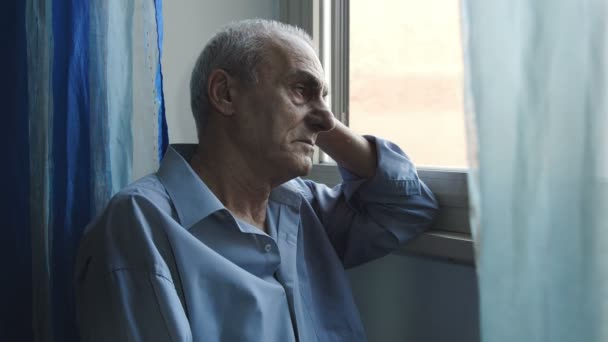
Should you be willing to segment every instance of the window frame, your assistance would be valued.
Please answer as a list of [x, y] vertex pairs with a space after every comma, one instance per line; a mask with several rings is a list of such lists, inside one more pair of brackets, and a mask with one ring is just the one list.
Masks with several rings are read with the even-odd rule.
[[[393, 253], [400, 255], [421, 256], [460, 264], [475, 265], [474, 245], [470, 227], [470, 210], [468, 192], [468, 169], [432, 168], [419, 167], [418, 173], [421, 180], [433, 191], [441, 207], [438, 218], [432, 228], [406, 244]], [[302, 28], [311, 34], [330, 85], [330, 106], [334, 114], [342, 122], [348, 126], [349, 95], [349, 0], [279, 0], [280, 19], [285, 22]], [[315, 154], [315, 163], [308, 179], [331, 186], [338, 184], [341, 180], [337, 165], [321, 152]]]

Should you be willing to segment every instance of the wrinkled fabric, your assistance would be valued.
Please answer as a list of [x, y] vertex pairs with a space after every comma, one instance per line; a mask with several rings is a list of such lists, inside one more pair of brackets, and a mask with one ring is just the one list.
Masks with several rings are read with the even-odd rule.
[[[162, 24], [161, 0], [6, 0], [2, 6], [8, 24], [4, 65], [8, 74], [6, 83], [13, 90], [0, 92], [7, 111], [0, 136], [7, 137], [7, 164], [12, 173], [0, 177], [8, 182], [5, 187], [7, 215], [3, 225], [2, 259], [19, 266], [7, 268], [12, 281], [2, 286], [2, 292], [12, 299], [2, 305], [0, 339], [10, 341], [77, 341], [72, 282], [73, 266], [78, 242], [87, 223], [106, 206], [112, 195], [138, 177], [157, 170], [167, 139], [162, 102], [158, 24]], [[147, 112], [139, 116], [134, 114], [134, 108], [142, 108], [144, 103]], [[134, 43], [151, 40], [147, 48]], [[140, 32], [135, 29], [134, 20], [137, 16]], [[134, 96], [134, 89], [139, 90], [138, 97]], [[142, 128], [150, 128], [144, 136]], [[141, 71], [135, 75], [134, 68]]]
[[344, 183], [333, 188], [297, 178], [274, 189], [270, 195], [267, 214], [267, 234], [233, 216], [188, 165], [189, 156], [182, 157], [170, 147], [158, 172], [135, 182], [115, 196], [106, 209], [88, 228], [80, 246], [75, 275], [75, 283], [80, 331], [84, 341], [266, 341], [270, 342], [309, 341], [365, 341], [365, 333], [352, 296], [345, 269], [385, 255], [429, 227], [437, 211], [437, 203], [429, 189], [418, 178], [415, 167], [397, 146], [384, 140], [369, 137], [377, 146], [379, 168], [372, 179], [361, 179], [341, 168]]
[[499, 1], [465, 0], [463, 13], [468, 106], [472, 170], [470, 179], [475, 243], [480, 290], [482, 341], [500, 342], [507, 341], [555, 342], [576, 341], [596, 342], [608, 341], [608, 133], [608, 21], [608, 6], [605, 1], [587, 0], [507, 0]]

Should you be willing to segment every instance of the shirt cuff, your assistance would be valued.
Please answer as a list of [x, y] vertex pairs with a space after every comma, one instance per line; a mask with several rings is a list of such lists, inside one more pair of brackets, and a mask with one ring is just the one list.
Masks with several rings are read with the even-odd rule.
[[356, 175], [344, 168], [338, 165], [340, 173], [343, 179], [344, 193], [349, 200], [355, 192], [364, 190], [367, 195], [374, 197], [374, 194], [383, 195], [397, 194], [410, 196], [421, 194], [420, 181], [415, 166], [408, 156], [396, 144], [384, 139], [372, 136], [363, 136], [369, 141], [374, 144], [377, 152], [377, 166], [375, 175], [370, 178], [363, 178]]

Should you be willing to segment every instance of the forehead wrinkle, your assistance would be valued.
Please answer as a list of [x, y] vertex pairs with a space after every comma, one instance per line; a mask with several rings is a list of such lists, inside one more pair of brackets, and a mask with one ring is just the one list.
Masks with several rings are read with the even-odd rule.
[[322, 67], [312, 46], [311, 46], [300, 38], [287, 35], [278, 35], [269, 40], [269, 46], [285, 63], [291, 70], [305, 70], [319, 80], [323, 80], [324, 73], [323, 72]]
[[309, 77], [313, 78], [319, 81], [324, 81], [324, 74], [322, 68], [315, 55], [311, 56], [306, 56], [306, 54], [300, 54], [293, 50], [292, 54], [293, 62], [293, 67], [297, 73], [298, 72], [305, 73]]

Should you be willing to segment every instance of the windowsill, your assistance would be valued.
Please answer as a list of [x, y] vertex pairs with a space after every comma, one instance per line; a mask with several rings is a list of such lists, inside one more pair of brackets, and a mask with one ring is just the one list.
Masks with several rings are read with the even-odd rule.
[[[440, 204], [440, 212], [435, 224], [431, 229], [406, 244], [393, 253], [400, 255], [411, 255], [439, 259], [443, 261], [470, 265], [474, 265], [474, 249], [469, 224], [469, 212], [467, 178], [467, 169], [418, 168], [419, 176], [434, 193]], [[338, 184], [341, 180], [336, 164], [315, 164], [312, 171], [307, 178], [331, 186]]]
[[410, 255], [434, 258], [449, 262], [470, 265], [474, 265], [474, 249], [472, 237], [468, 234], [456, 233], [431, 229], [431, 230], [422, 234], [415, 239], [406, 244], [393, 253], [403, 255]]

